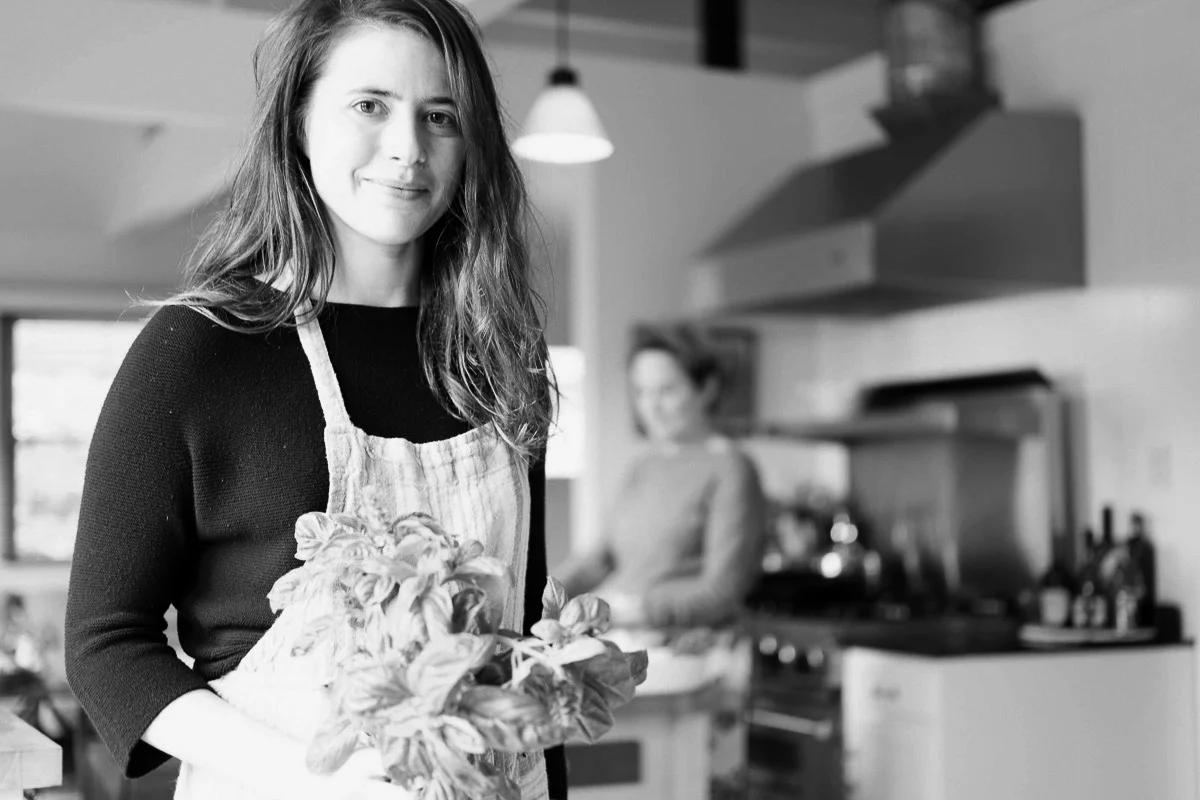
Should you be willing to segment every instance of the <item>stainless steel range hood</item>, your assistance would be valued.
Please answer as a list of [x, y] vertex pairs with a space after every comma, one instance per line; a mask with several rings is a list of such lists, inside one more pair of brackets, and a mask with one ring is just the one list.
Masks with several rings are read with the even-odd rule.
[[1084, 285], [1083, 199], [1080, 126], [1077, 118], [1067, 113], [988, 110], [963, 126], [930, 130], [793, 174], [701, 254], [690, 289], [693, 309], [700, 312], [793, 311], [878, 314], [973, 299]]

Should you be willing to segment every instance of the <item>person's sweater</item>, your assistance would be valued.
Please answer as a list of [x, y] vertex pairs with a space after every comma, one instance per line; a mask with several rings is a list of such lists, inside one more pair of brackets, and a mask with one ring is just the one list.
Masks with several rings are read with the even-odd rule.
[[727, 440], [717, 437], [648, 451], [635, 460], [626, 473], [598, 543], [563, 566], [558, 574], [570, 594], [594, 590], [603, 596], [639, 598], [648, 623], [657, 626], [709, 626], [730, 621], [759, 572], [764, 538], [766, 505], [754, 463]]
[[[129, 777], [144, 775], [168, 757], [139, 739], [149, 724], [170, 701], [231, 671], [273, 622], [266, 594], [279, 577], [296, 566], [294, 528], [299, 515], [326, 509], [329, 481], [323, 436], [324, 419], [309, 366], [294, 327], [255, 335], [227, 330], [190, 309], [168, 305], [150, 319], [125, 358], [106, 399], [90, 446], [69, 587], [66, 621], [66, 665], [69, 682], [98, 733]], [[416, 307], [386, 308], [330, 303], [322, 313], [320, 324], [351, 421], [371, 435], [425, 442], [450, 438], [470, 427], [440, 406], [419, 362]], [[526, 593], [526, 629], [541, 616], [540, 595], [546, 579], [543, 468], [531, 468], [532, 505]], [[565, 797], [565, 761], [560, 747], [546, 753], [553, 798]], [[164, 635], [164, 612], [176, 607], [180, 644], [195, 661], [190, 669], [177, 656]]]

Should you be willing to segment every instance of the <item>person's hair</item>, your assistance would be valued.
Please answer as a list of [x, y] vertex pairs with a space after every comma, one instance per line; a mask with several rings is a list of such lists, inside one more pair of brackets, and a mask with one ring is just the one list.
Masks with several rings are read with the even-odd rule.
[[432, 387], [455, 414], [474, 425], [493, 423], [500, 436], [524, 458], [543, 449], [550, 425], [555, 386], [542, 329], [543, 303], [530, 284], [530, 262], [524, 237], [528, 204], [522, 176], [508, 148], [495, 86], [474, 19], [456, 0], [303, 0], [275, 21], [253, 55], [258, 101], [247, 150], [233, 182], [229, 201], [203, 235], [189, 262], [184, 290], [164, 302], [188, 305], [226, 327], [254, 333], [317, 316], [324, 306], [334, 271], [333, 231], [314, 188], [309, 164], [301, 145], [304, 115], [314, 85], [340, 35], [357, 24], [401, 26], [418, 32], [437, 45], [446, 62], [451, 90], [457, 105], [465, 150], [462, 178], [448, 209], [424, 235], [420, 276], [419, 340], [425, 372]]
[[645, 351], [659, 351], [673, 358], [699, 392], [709, 386], [714, 386], [707, 410], [712, 411], [719, 399], [724, 380], [722, 365], [711, 344], [703, 332], [691, 324], [673, 324], [669, 325], [642, 325], [635, 329], [626, 364], [631, 365], [636, 356]]

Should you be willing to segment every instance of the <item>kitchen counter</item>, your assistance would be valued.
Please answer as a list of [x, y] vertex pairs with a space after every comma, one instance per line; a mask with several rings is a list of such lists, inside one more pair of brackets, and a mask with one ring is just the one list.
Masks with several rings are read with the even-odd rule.
[[693, 800], [708, 796], [711, 720], [720, 698], [720, 691], [714, 682], [706, 682], [680, 691], [639, 692], [631, 702], [615, 711], [613, 728], [596, 743], [567, 745], [571, 800]]
[[781, 644], [785, 640], [819, 646], [830, 651], [856, 646], [930, 655], [959, 655], [1010, 652], [1021, 649], [1018, 633], [1020, 625], [1017, 621], [1002, 617], [945, 615], [894, 620], [824, 615], [806, 616], [755, 614], [747, 625], [763, 649], [764, 637], [774, 637]]
[[827, 649], [838, 649], [856, 646], [901, 653], [934, 657], [980, 656], [1013, 653], [1042, 653], [1072, 650], [1101, 652], [1116, 649], [1173, 645], [1180, 643], [1178, 639], [1164, 637], [1142, 642], [1119, 642], [1039, 646], [1023, 643], [1020, 637], [1021, 622], [1005, 617], [948, 615], [891, 620], [828, 616], [800, 616], [760, 614], [755, 616], [749, 626], [759, 642], [766, 635], [778, 635], [782, 630], [789, 640], [824, 643]]
[[0, 708], [0, 800], [20, 800], [24, 795], [24, 790], [57, 786], [62, 783], [62, 751], [57, 744], [23, 721], [7, 709]]
[[1189, 712], [1195, 697], [1193, 653], [1191, 646], [1171, 645], [1060, 651], [1047, 655], [1017, 652], [980, 658], [934, 658], [867, 648], [849, 648], [844, 657], [842, 700], [847, 782], [855, 788], [855, 800], [1008, 800], [1012, 798], [1053, 798], [1057, 800], [1118, 800], [1129, 797], [1180, 800], [1195, 800], [1195, 734]]

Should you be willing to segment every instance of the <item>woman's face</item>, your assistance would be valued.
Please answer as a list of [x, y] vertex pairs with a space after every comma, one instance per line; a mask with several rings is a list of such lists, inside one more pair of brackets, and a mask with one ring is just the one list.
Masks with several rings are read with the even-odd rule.
[[309, 159], [315, 189], [328, 214], [341, 250], [356, 239], [396, 251], [414, 242], [440, 218], [453, 199], [462, 172], [465, 150], [456, 105], [451, 95], [445, 60], [433, 42], [413, 30], [394, 26], [357, 25], [344, 32], [329, 53], [323, 71], [314, 83], [304, 118], [304, 150]]
[[635, 411], [648, 437], [652, 439], [678, 441], [701, 437], [709, 431], [707, 408], [712, 397], [713, 387], [698, 388], [672, 355], [661, 350], [643, 350], [635, 355], [630, 364], [630, 380]]

